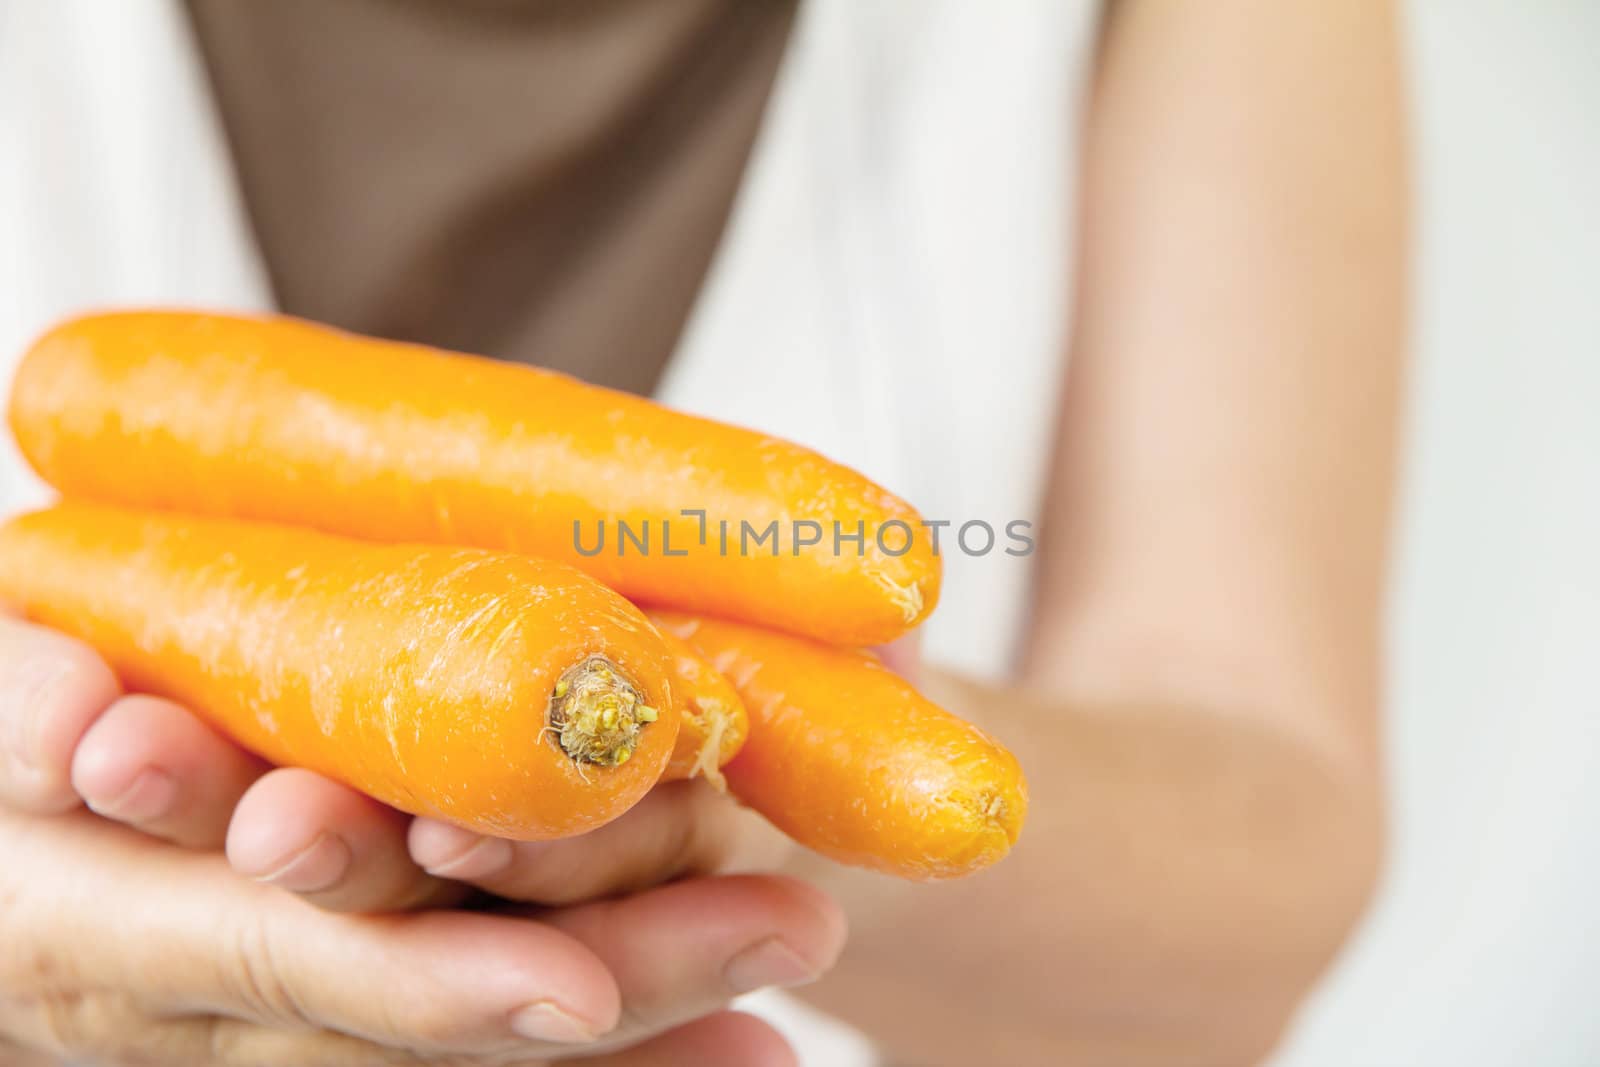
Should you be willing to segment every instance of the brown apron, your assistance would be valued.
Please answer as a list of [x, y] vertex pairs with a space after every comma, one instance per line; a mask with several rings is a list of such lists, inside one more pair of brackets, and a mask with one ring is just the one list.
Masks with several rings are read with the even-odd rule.
[[793, 21], [795, 0], [187, 0], [251, 221], [281, 309], [357, 331], [535, 363], [636, 392], [649, 392], [674, 348], [724, 228]]

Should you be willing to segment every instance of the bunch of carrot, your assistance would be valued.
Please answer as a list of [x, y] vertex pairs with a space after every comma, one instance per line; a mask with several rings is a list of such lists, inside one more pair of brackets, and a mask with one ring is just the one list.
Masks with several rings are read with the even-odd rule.
[[[286, 318], [243, 318], [183, 312], [127, 312], [84, 317], [56, 327], [25, 354], [12, 389], [10, 425], [26, 458], [68, 501], [0, 526], [0, 600], [94, 645], [130, 686], [183, 701], [264, 758], [329, 774], [407, 812], [441, 817], [481, 832], [531, 840], [582, 833], [620, 815], [661, 779], [704, 775], [801, 843], [840, 861], [919, 879], [963, 876], [1000, 859], [1015, 841], [1026, 810], [1026, 786], [1014, 757], [978, 729], [927, 701], [862, 646], [889, 642], [920, 623], [937, 602], [940, 567], [911, 507], [856, 473], [801, 447], [535, 369], [354, 336]], [[753, 550], [726, 543], [727, 528], [778, 532]], [[611, 550], [586, 545], [584, 531], [615, 536]], [[845, 541], [796, 531], [849, 531]]]

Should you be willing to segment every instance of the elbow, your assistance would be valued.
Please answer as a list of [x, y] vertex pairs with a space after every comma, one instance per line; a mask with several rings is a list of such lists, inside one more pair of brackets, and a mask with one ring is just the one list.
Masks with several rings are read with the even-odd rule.
[[1379, 888], [1386, 851], [1386, 813], [1380, 775], [1376, 766], [1362, 766], [1331, 774], [1326, 786], [1328, 796], [1324, 813], [1307, 829], [1319, 846], [1318, 875], [1324, 886], [1323, 921], [1308, 945], [1309, 978], [1314, 982], [1324, 972], [1363, 921]]
[[1378, 888], [1385, 853], [1386, 825], [1381, 773], [1375, 759], [1302, 739], [1283, 741], [1280, 780], [1263, 794], [1261, 803], [1280, 805], [1287, 812], [1286, 823], [1263, 831], [1264, 855], [1260, 857], [1260, 878], [1283, 922], [1285, 947], [1298, 955], [1307, 988], [1321, 975], [1362, 921]]
[[[1233, 953], [1230, 968], [1238, 979], [1230, 999], [1238, 1042], [1226, 1062], [1253, 1063], [1265, 1060], [1283, 1039], [1304, 1002], [1360, 927], [1376, 894], [1382, 873], [1386, 838], [1383, 788], [1375, 762], [1332, 758], [1326, 748], [1301, 741], [1280, 741], [1278, 762], [1259, 784], [1253, 812], [1244, 816], [1245, 868], [1252, 918], [1243, 937], [1236, 928], [1226, 948], [1213, 944], [1214, 949]], [[1241, 915], [1236, 904], [1212, 913], [1220, 928]]]
[[1058, 640], [1046, 676], [1040, 678], [1066, 707], [1102, 710], [1084, 720], [1103, 723], [1102, 762], [1115, 770], [1110, 809], [1125, 812], [1125, 827], [1141, 826], [1147, 845], [1129, 844], [1123, 871], [1128, 883], [1154, 882], [1166, 886], [1154, 917], [1139, 922], [1156, 948], [1185, 960], [1219, 992], [1236, 988], [1242, 999], [1258, 1002], [1274, 988], [1302, 996], [1332, 961], [1366, 913], [1380, 879], [1385, 845], [1384, 797], [1376, 728], [1377, 660], [1351, 656], [1341, 670], [1314, 669], [1300, 650], [1219, 628], [1186, 627], [1179, 636], [1158, 626], [1083, 625]]
[[1378, 761], [1332, 740], [1280, 727], [1293, 717], [1197, 712], [1177, 713], [1190, 779], [1168, 795], [1172, 833], [1163, 836], [1177, 847], [1178, 856], [1148, 857], [1147, 871], [1173, 874], [1142, 920], [1146, 986], [1171, 993], [1171, 1033], [1216, 1052], [1214, 1063], [1242, 1064], [1262, 1062], [1282, 1039], [1299, 1009], [1363, 921], [1381, 880], [1385, 838], [1384, 799]]

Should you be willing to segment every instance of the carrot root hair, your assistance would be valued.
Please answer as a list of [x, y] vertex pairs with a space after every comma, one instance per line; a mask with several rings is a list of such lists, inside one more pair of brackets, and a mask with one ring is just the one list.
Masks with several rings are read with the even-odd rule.
[[688, 774], [689, 778], [702, 777], [719, 792], [727, 792], [726, 780], [720, 769], [720, 758], [723, 740], [732, 719], [732, 712], [719, 701], [709, 700], [699, 700], [684, 709], [685, 716], [693, 719], [699, 727], [704, 739], [697, 754], [695, 762]]
[[885, 590], [893, 604], [900, 609], [905, 621], [910, 624], [921, 618], [926, 603], [921, 583], [903, 585], [880, 573], [873, 576], [878, 584]]
[[621, 672], [615, 663], [603, 656], [591, 655], [563, 672], [552, 691], [548, 713], [548, 730], [555, 742], [574, 762], [614, 767], [625, 763], [636, 749], [641, 731], [658, 718], [659, 710], [646, 704], [637, 686]]

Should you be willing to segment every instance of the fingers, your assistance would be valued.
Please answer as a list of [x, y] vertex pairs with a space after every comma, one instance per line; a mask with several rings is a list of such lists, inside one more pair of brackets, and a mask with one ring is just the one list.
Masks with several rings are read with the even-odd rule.
[[[217, 1016], [158, 1019], [144, 1017], [124, 1005], [78, 1003], [47, 1023], [43, 1019], [23, 1020], [18, 1034], [43, 1051], [39, 1059], [9, 1046], [0, 1047], [6, 1067], [59, 1063], [58, 1059], [171, 1064], [206, 1064], [218, 1067], [415, 1067], [424, 1062], [443, 1064], [443, 1060], [422, 1057], [406, 1048], [383, 1045], [335, 1032], [280, 1028]], [[707, 1017], [622, 1052], [585, 1059], [597, 1067], [784, 1067], [795, 1067], [795, 1056], [774, 1028], [749, 1015], [729, 1011]], [[515, 1050], [478, 1057], [456, 1055], [447, 1062], [468, 1067], [549, 1067], [549, 1059], [541, 1054], [520, 1055]]]
[[561, 1047], [592, 1040], [614, 1029], [620, 1014], [620, 993], [603, 963], [578, 941], [545, 924], [445, 910], [380, 918], [348, 916], [319, 911], [291, 898], [278, 898], [298, 910], [275, 909], [269, 918], [232, 915], [233, 929], [243, 937], [234, 955], [236, 969], [217, 1005], [263, 1022], [305, 1021], [374, 1041], [434, 1053]]
[[788, 879], [750, 876], [680, 883], [617, 902], [548, 913], [543, 922], [506, 916], [437, 911], [384, 917], [356, 917], [320, 912], [288, 897], [274, 897], [288, 906], [245, 921], [235, 954], [241, 969], [226, 985], [232, 994], [212, 1007], [258, 1021], [301, 1020], [380, 1043], [400, 1045], [425, 1053], [571, 1054], [573, 1044], [600, 1052], [627, 1045], [719, 1008], [733, 995], [759, 987], [795, 985], [811, 980], [831, 966], [843, 943], [843, 920], [835, 906], [816, 890]]
[[416, 819], [409, 832], [410, 855], [422, 868], [439, 877], [463, 881], [508, 899], [560, 905], [640, 889], [689, 874], [713, 873], [721, 869], [738, 845], [741, 813], [736, 806], [699, 782], [677, 782], [658, 786], [624, 816], [590, 833], [557, 841], [517, 842], [481, 836], [437, 820]]
[[[31, 873], [2, 879], [9, 906], [0, 912], [0, 980], [24, 994], [14, 1005], [66, 1008], [129, 1004], [158, 1017], [221, 1015], [279, 1030], [325, 1030], [430, 1057], [497, 1055], [503, 1060], [576, 1052], [610, 1052], [713, 1010], [739, 991], [806, 981], [832, 965], [843, 939], [843, 919], [824, 895], [788, 878], [745, 876], [684, 881], [625, 899], [548, 912], [543, 919], [443, 911], [383, 916], [352, 916], [328, 912], [237, 877], [219, 855], [177, 850], [85, 814], [39, 818], [0, 812], [0, 847], [11, 871]], [[83, 980], [107, 996], [66, 996]], [[70, 1033], [75, 1023], [56, 1018], [46, 1022], [48, 1032]]]
[[235, 870], [257, 880], [296, 892], [323, 908], [347, 911], [383, 911], [401, 909], [423, 903], [438, 903], [455, 890], [417, 867], [406, 850], [408, 817], [352, 789], [306, 770], [287, 768], [272, 771], [255, 783], [238, 802], [226, 838], [227, 857]]
[[191, 847], [214, 847], [222, 845], [230, 813], [247, 787], [266, 770], [266, 765], [174, 703], [150, 696], [127, 696], [116, 701], [84, 733], [71, 760], [71, 783], [93, 811], [147, 833]]
[[295, 897], [240, 878], [220, 855], [173, 848], [84, 813], [40, 818], [0, 812], [0, 889], [9, 903], [0, 912], [0, 984], [9, 990], [47, 982], [27, 1003], [55, 1004], [63, 983], [88, 982], [94, 991], [126, 993], [125, 999], [164, 1017], [214, 1013], [278, 1028], [332, 1030], [374, 1042], [431, 1054], [564, 1048], [612, 1030], [620, 1017], [620, 992], [604, 964], [580, 941], [543, 923], [491, 915], [446, 911], [386, 916], [353, 916], [323, 911]]
[[74, 748], [93, 722], [119, 696], [120, 688], [111, 670], [88, 646], [47, 629], [6, 617], [0, 617], [0, 801], [26, 812], [51, 813], [69, 810], [79, 802], [70, 780], [70, 765]]
[[[183, 1049], [189, 1056], [164, 1059], [159, 1062], [272, 1067], [400, 1067], [416, 1067], [424, 1061], [414, 1053], [335, 1033], [290, 1032], [224, 1019], [184, 1021], [159, 1043], [164, 1054]], [[745, 1013], [721, 1011], [619, 1052], [585, 1057], [579, 1062], [597, 1067], [796, 1067], [797, 1059], [786, 1041], [768, 1024]], [[451, 1057], [447, 1062], [465, 1067], [549, 1067], [548, 1054], [513, 1049], [480, 1057]]]
[[833, 966], [845, 942], [844, 914], [830, 898], [807, 883], [781, 876], [740, 875], [685, 881], [626, 898], [547, 912], [542, 921], [580, 940], [600, 958], [620, 985], [624, 1022], [607, 1041], [629, 1041], [714, 1011], [734, 996], [762, 988], [798, 986], [813, 981]]
[[72, 809], [81, 795], [96, 812], [150, 834], [190, 846], [220, 845], [232, 805], [265, 766], [171, 701], [145, 696], [122, 697], [112, 671], [87, 645], [50, 630], [0, 616], [0, 800], [28, 812], [53, 813]]
[[698, 1067], [797, 1067], [798, 1061], [790, 1046], [774, 1028], [753, 1016], [738, 1012], [720, 1012], [697, 1020], [624, 1051], [584, 1060], [593, 1067], [681, 1067], [687, 1063]]

